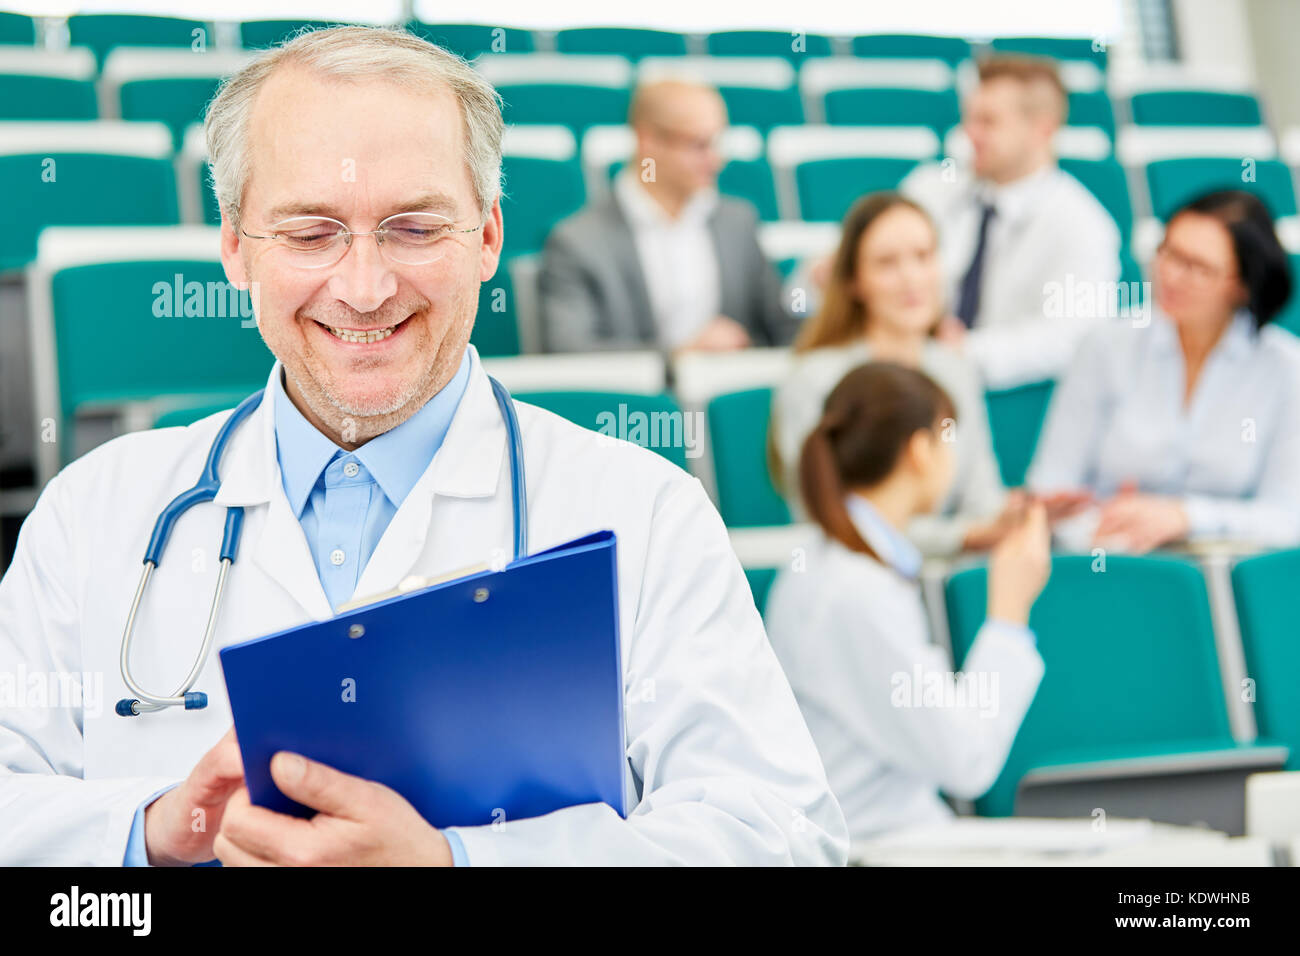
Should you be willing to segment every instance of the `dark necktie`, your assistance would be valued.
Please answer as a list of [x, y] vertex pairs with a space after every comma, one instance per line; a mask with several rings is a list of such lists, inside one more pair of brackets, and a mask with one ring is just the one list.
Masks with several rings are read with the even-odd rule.
[[969, 267], [961, 281], [956, 315], [968, 328], [973, 326], [979, 307], [983, 269], [987, 242], [989, 224], [996, 211], [995, 206], [981, 203], [982, 210], [975, 249]]

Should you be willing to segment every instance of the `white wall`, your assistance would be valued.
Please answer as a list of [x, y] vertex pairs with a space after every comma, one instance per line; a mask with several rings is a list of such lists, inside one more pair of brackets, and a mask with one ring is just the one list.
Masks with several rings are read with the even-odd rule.
[[1248, 0], [1246, 5], [1258, 84], [1264, 95], [1270, 120], [1276, 129], [1300, 125], [1300, 57], [1297, 48], [1300, 43], [1300, 4], [1293, 0]]

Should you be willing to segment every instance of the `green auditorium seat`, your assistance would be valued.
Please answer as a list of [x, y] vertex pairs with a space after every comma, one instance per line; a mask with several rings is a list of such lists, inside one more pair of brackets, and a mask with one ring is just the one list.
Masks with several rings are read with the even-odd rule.
[[744, 572], [752, 593], [755, 604], [760, 613], [764, 613], [768, 595], [777, 573], [777, 568], [745, 568]]
[[710, 400], [707, 406], [708, 425], [720, 514], [728, 527], [781, 525], [790, 523], [790, 512], [784, 500], [773, 485], [767, 461], [767, 437], [772, 398], [772, 388], [758, 388], [718, 396]]
[[[50, 226], [175, 224], [179, 222], [174, 168], [171, 159], [153, 155], [124, 155], [71, 151], [66, 147], [41, 151], [7, 151], [0, 137], [0, 191], [5, 197], [6, 228], [0, 230], [0, 271], [22, 267], [35, 257], [38, 232]], [[89, 142], [97, 135], [89, 125], [84, 138]], [[157, 128], [163, 143], [166, 133]]]
[[413, 20], [407, 26], [408, 30], [467, 59], [473, 59], [483, 53], [529, 53], [536, 49], [534, 37], [530, 31], [524, 29], [473, 24], [433, 24]]
[[756, 127], [765, 134], [774, 126], [802, 124], [805, 118], [802, 100], [797, 89], [793, 86], [783, 89], [724, 85], [718, 88], [726, 106], [729, 122], [735, 125], [743, 125]]
[[153, 428], [184, 427], [218, 412], [232, 409], [255, 388], [246, 393], [232, 393], [223, 397], [207, 396], [194, 399], [161, 400], [167, 409], [156, 416], [153, 424]]
[[[1055, 556], [1050, 581], [1029, 616], [1045, 665], [1045, 675], [1014, 743], [1005, 768], [988, 792], [975, 802], [983, 815], [1004, 816], [1014, 812], [1020, 780], [1036, 768], [1181, 753], [1205, 754], [1242, 749], [1231, 737], [1216, 652], [1210, 608], [1202, 575], [1192, 562], [1172, 557], [1107, 556], [1104, 571], [1098, 571], [1092, 555]], [[954, 656], [960, 667], [985, 616], [987, 570], [978, 568], [956, 573], [947, 583], [946, 599]]]
[[121, 117], [125, 120], [148, 120], [162, 122], [172, 131], [174, 141], [179, 149], [187, 129], [193, 124], [202, 120], [206, 106], [215, 94], [220, 83], [219, 77], [181, 77], [136, 78], [123, 83], [119, 89]]
[[0, 12], [0, 44], [35, 45], [36, 35], [35, 21], [33, 17], [21, 14], [8, 12]]
[[1133, 123], [1140, 125], [1206, 126], [1258, 126], [1264, 124], [1259, 102], [1253, 94], [1205, 90], [1166, 90], [1135, 93], [1130, 100], [1130, 113]]
[[623, 123], [627, 118], [630, 94], [628, 89], [575, 83], [528, 82], [524, 83], [498, 84], [497, 89], [502, 97], [506, 124], [554, 124], [568, 126], [579, 139], [587, 128], [594, 125]]
[[1297, 636], [1294, 590], [1300, 578], [1300, 550], [1288, 550], [1247, 558], [1237, 563], [1232, 572], [1232, 583], [1245, 653], [1247, 676], [1253, 683], [1253, 710], [1260, 735], [1288, 745], [1290, 753], [1287, 770], [1300, 770], [1300, 695], [1296, 691], [1300, 675], [1300, 641]]
[[[814, 34], [796, 34], [791, 31], [741, 30], [715, 32], [708, 35], [706, 41], [707, 53], [717, 56], [779, 56], [797, 63], [805, 57], [831, 55], [831, 44], [828, 37]], [[801, 45], [801, 49], [794, 49], [797, 43]]]
[[[1282, 312], [1274, 319], [1274, 323], [1300, 337], [1300, 292], [1293, 291]], [[1293, 280], [1300, 286], [1300, 254], [1292, 253], [1289, 257]]]
[[507, 262], [500, 262], [494, 277], [481, 285], [476, 319], [471, 339], [482, 358], [517, 355], [521, 352], [515, 297]]
[[630, 441], [655, 451], [683, 469], [687, 469], [685, 422], [679, 405], [670, 393], [646, 394], [599, 391], [552, 391], [534, 392], [522, 391], [513, 395], [517, 400], [542, 407], [585, 428]]
[[941, 59], [953, 67], [970, 57], [970, 45], [966, 40], [955, 37], [895, 34], [859, 35], [852, 39], [851, 47], [853, 55], [867, 58]]
[[1093, 62], [1098, 68], [1105, 69], [1107, 61], [1107, 53], [1105, 49], [1094, 49], [1093, 39], [1088, 38], [1066, 37], [1008, 37], [991, 40], [991, 46], [994, 51], [1001, 53], [1017, 53], [1047, 57], [1060, 60], [1079, 60]]
[[755, 208], [761, 221], [770, 222], [780, 220], [780, 216], [772, 171], [768, 162], [764, 157], [750, 160], [733, 159], [726, 163], [719, 175], [718, 186], [720, 193], [749, 201]]
[[987, 391], [985, 396], [993, 447], [1004, 485], [1010, 488], [1021, 487], [1031, 462], [1055, 385], [1054, 381], [1043, 381], [995, 391]]
[[585, 201], [585, 187], [577, 157], [563, 160], [539, 157], [506, 155], [503, 160], [505, 193], [502, 199], [502, 208], [505, 224], [505, 250], [511, 255], [534, 253], [541, 249], [552, 227], [560, 220], [579, 209]]
[[876, 191], [894, 189], [918, 164], [918, 160], [896, 157], [842, 157], [811, 160], [795, 166], [796, 185], [802, 219], [812, 221], [840, 221], [854, 201], [863, 195]]
[[150, 46], [192, 48], [199, 39], [205, 49], [213, 45], [208, 24], [199, 20], [168, 17], [116, 14], [79, 14], [67, 18], [70, 46], [86, 46], [94, 51], [98, 62], [102, 65], [109, 51], [118, 46], [133, 47]]
[[[754, 159], [732, 159], [726, 162], [719, 174], [718, 189], [721, 194], [746, 200], [754, 206], [762, 222], [774, 222], [781, 219], [772, 171], [769, 163], [764, 157]], [[611, 181], [626, 164], [620, 161], [608, 165], [608, 177]]]
[[956, 91], [952, 89], [938, 90], [872, 87], [866, 88], [830, 90], [825, 94], [824, 103], [826, 122], [837, 125], [928, 126], [941, 138], [960, 121], [959, 103]]
[[[1290, 170], [1279, 160], [1243, 160], [1225, 157], [1160, 159], [1147, 165], [1146, 176], [1154, 214], [1163, 221], [1184, 203], [1215, 190], [1238, 189], [1256, 194], [1265, 204], [1274, 218], [1297, 215], [1297, 205]], [[1253, 172], [1253, 179], [1247, 178]]]
[[562, 53], [595, 54], [616, 54], [626, 56], [634, 60], [648, 56], [685, 55], [687, 51], [686, 37], [680, 33], [650, 29], [593, 27], [565, 29], [557, 32], [555, 39], [556, 50]]
[[246, 395], [265, 385], [273, 360], [253, 322], [249, 298], [228, 284], [219, 260], [156, 260], [102, 262], [59, 269], [50, 278], [50, 299], [61, 411], [67, 423], [88, 406], [107, 406], [168, 397], [199, 396], [198, 404], [213, 401], [208, 396]]
[[301, 31], [321, 29], [341, 24], [337, 21], [310, 19], [270, 19], [241, 22], [239, 26], [241, 46], [246, 49], [263, 49], [281, 44]]
[[1131, 238], [1133, 215], [1126, 174], [1122, 166], [1113, 158], [1098, 160], [1063, 158], [1058, 161], [1061, 169], [1078, 179], [1111, 214], [1120, 230], [1122, 242], [1126, 247]]
[[1068, 107], [1067, 124], [1073, 126], [1091, 126], [1103, 129], [1113, 141], [1115, 135], [1115, 122], [1113, 106], [1109, 97], [1103, 89], [1092, 91], [1072, 91], [1068, 93]]
[[93, 79], [79, 79], [61, 76], [38, 75], [23, 73], [0, 73], [0, 121], [41, 120], [92, 120], [98, 118], [98, 106]]
[[1126, 245], [1121, 247], [1120, 254], [1120, 280], [1125, 286], [1123, 293], [1131, 296], [1130, 307], [1139, 305], [1144, 301], [1145, 291], [1143, 284], [1144, 276], [1141, 267], [1134, 256], [1130, 247]]

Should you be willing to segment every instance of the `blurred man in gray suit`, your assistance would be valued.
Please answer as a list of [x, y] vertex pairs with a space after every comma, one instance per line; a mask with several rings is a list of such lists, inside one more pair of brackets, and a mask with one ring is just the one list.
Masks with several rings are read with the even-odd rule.
[[752, 345], [782, 345], [790, 341], [798, 323], [783, 307], [779, 278], [758, 247], [756, 214], [747, 202], [719, 196], [715, 185], [723, 162], [717, 146], [727, 123], [725, 105], [715, 89], [686, 80], [664, 79], [641, 86], [634, 95], [628, 120], [636, 135], [636, 152], [630, 163], [616, 175], [610, 192], [557, 225], [547, 240], [539, 279], [540, 305], [548, 350], [562, 352], [652, 347], [668, 351], [737, 349]]

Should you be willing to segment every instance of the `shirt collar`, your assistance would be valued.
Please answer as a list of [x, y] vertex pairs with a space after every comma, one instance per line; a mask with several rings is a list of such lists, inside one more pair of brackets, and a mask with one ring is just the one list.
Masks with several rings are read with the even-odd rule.
[[276, 376], [274, 401], [277, 450], [285, 492], [294, 514], [301, 515], [322, 471], [336, 455], [352, 454], [366, 467], [394, 507], [399, 507], [425, 471], [444, 439], [470, 378], [471, 362], [467, 348], [454, 377], [416, 413], [394, 428], [372, 439], [353, 452], [346, 452], [309, 422], [288, 397], [281, 376]]
[[711, 215], [718, 200], [718, 194], [715, 188], [704, 188], [697, 191], [685, 204], [677, 217], [673, 217], [644, 189], [629, 164], [615, 176], [614, 192], [625, 214], [635, 225], [650, 226], [669, 226], [693, 222], [702, 224]]
[[1004, 221], [1013, 221], [1033, 210], [1041, 193], [1054, 179], [1059, 170], [1055, 163], [1049, 163], [1041, 169], [1017, 180], [1008, 183], [997, 185], [983, 181], [978, 191], [980, 199], [984, 204], [992, 203], [996, 208], [998, 218]]
[[918, 576], [922, 563], [922, 555], [915, 545], [887, 522], [867, 499], [855, 493], [849, 493], [846, 497], [846, 506], [850, 517], [859, 533], [880, 559], [905, 578], [913, 579]]
[[[1258, 341], [1258, 333], [1253, 316], [1249, 310], [1243, 308], [1236, 312], [1229, 325], [1211, 351], [1211, 355], [1219, 355], [1234, 360], [1247, 356]], [[1176, 327], [1171, 319], [1158, 308], [1153, 308], [1152, 334], [1158, 347], [1163, 351], [1172, 354], [1181, 354]]]

